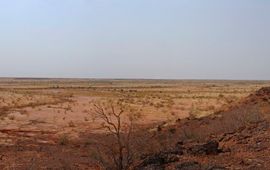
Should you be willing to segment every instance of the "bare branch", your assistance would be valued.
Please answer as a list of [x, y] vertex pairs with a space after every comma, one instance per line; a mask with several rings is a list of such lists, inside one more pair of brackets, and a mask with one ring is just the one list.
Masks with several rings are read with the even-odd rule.
[[[124, 109], [123, 105], [119, 104], [118, 109], [112, 104], [114, 103], [110, 103], [109, 108], [110, 109], [106, 109], [100, 105], [95, 104], [94, 107], [95, 116], [101, 120], [102, 124], [102, 128], [104, 128], [108, 133], [112, 135], [115, 141], [116, 142], [112, 145], [107, 145], [100, 143], [100, 146], [109, 151], [111, 155], [105, 155], [110, 157], [113, 162], [114, 166], [117, 170], [126, 170], [130, 168], [134, 161], [134, 153], [132, 152], [131, 141], [133, 130], [133, 119], [128, 120], [131, 122], [125, 124], [123, 121], [123, 117]], [[114, 150], [112, 149], [115, 148], [115, 149], [116, 150], [112, 151], [109, 150]], [[113, 167], [108, 167], [111, 168]]]

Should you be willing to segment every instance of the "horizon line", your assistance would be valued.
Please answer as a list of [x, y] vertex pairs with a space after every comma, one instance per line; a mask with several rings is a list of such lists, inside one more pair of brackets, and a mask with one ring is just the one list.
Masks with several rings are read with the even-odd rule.
[[177, 81], [270, 81], [270, 79], [217, 79], [219, 78], [214, 79], [210, 79], [194, 78], [122, 78], [116, 77], [112, 78], [104, 77], [99, 78], [91, 77], [44, 77], [18, 76], [12, 76], [8, 77], [2, 76], [4, 77], [0, 77], [0, 79], [6, 79], [29, 80], [33, 79], [46, 80], [60, 79], [64, 80], [65, 79], [84, 80], [149, 80], [149, 81], [154, 80], [158, 80]]

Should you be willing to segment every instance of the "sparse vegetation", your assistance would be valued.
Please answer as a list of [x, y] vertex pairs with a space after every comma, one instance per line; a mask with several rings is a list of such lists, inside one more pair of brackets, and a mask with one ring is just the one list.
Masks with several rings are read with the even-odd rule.
[[[106, 133], [112, 137], [109, 143], [107, 142], [103, 142], [99, 141], [95, 143], [98, 149], [99, 154], [98, 159], [99, 163], [101, 163], [103, 167], [111, 169], [123, 170], [127, 170], [131, 167], [134, 162], [134, 151], [132, 147], [132, 140], [135, 140], [133, 134], [135, 121], [139, 118], [139, 115], [135, 114], [124, 115], [125, 107], [121, 102], [118, 102], [117, 105], [110, 103], [107, 107], [95, 104], [94, 107], [94, 113], [95, 119], [101, 120], [101, 128], [106, 131]], [[126, 116], [126, 122], [124, 116]]]
[[[25, 82], [17, 81], [10, 83], [0, 82], [0, 110], [1, 116], [0, 143], [10, 147], [1, 147], [4, 157], [2, 161], [8, 165], [11, 160], [11, 156], [16, 152], [24, 162], [20, 164], [14, 164], [15, 169], [27, 168], [26, 162], [39, 154], [39, 159], [34, 159], [35, 165], [28, 165], [37, 169], [41, 166], [45, 167], [52, 162], [49, 168], [90, 169], [102, 168], [117, 169], [132, 169], [142, 163], [141, 159], [149, 158], [149, 154], [156, 153], [154, 157], [162, 155], [162, 159], [167, 159], [166, 154], [175, 153], [175, 145], [179, 143], [185, 147], [190, 147], [185, 143], [195, 145], [191, 142], [205, 142], [209, 139], [223, 140], [223, 147], [228, 147], [226, 141], [235, 145], [242, 142], [249, 146], [245, 151], [252, 149], [251, 140], [239, 141], [239, 139], [252, 138], [245, 132], [255, 129], [260, 125], [263, 130], [255, 132], [260, 134], [266, 132], [267, 125], [262, 124], [269, 116], [270, 108], [268, 104], [270, 100], [266, 95], [260, 100], [253, 96], [248, 101], [242, 100], [261, 87], [270, 85], [270, 82], [231, 82], [179, 81], [138, 81], [127, 80], [115, 81], [90, 81], [86, 80], [80, 81], [53, 80], [55, 81]], [[236, 152], [232, 149], [230, 156], [224, 154], [225, 159], [231, 159]], [[263, 143], [261, 136], [257, 136], [256, 141]], [[238, 103], [250, 103], [243, 106]], [[256, 144], [256, 147], [265, 146]], [[235, 106], [238, 110], [233, 109]]]

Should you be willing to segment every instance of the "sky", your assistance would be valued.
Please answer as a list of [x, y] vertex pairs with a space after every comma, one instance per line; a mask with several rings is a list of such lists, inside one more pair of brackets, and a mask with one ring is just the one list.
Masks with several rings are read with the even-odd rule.
[[0, 77], [41, 77], [64, 78], [129, 78], [162, 79], [229, 79], [270, 80], [270, 0], [264, 0], [0, 0]]

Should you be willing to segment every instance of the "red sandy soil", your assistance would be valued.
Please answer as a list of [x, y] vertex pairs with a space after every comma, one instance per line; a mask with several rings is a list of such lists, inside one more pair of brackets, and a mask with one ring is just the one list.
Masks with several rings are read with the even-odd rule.
[[[174, 126], [164, 128], [155, 136], [162, 135], [166, 136], [171, 133], [173, 128], [175, 130], [169, 142], [171, 145], [171, 150], [177, 150], [177, 144], [181, 143], [182, 154], [169, 154], [172, 157], [176, 160], [168, 160], [168, 162], [158, 163], [158, 158], [168, 159], [168, 155], [165, 151], [158, 152], [160, 153], [154, 156], [156, 163], [150, 163], [145, 160], [143, 161], [147, 164], [139, 169], [159, 169], [186, 169], [191, 170], [196, 169], [200, 170], [229, 169], [268, 170], [270, 166], [270, 88], [262, 88], [262, 89], [242, 100], [234, 104], [230, 107], [211, 116], [200, 119], [188, 119], [180, 121]], [[208, 141], [216, 142], [218, 146], [207, 145]], [[187, 132], [191, 136], [187, 140]], [[164, 152], [166, 156], [164, 157]]]
[[[183, 163], [194, 161], [193, 164], [199, 164], [201, 169], [211, 165], [216, 165], [226, 169], [269, 169], [270, 165], [270, 128], [269, 124], [270, 120], [270, 88], [262, 88], [262, 89], [218, 112], [207, 117], [197, 119], [195, 118], [185, 118], [188, 116], [183, 114], [183, 119], [175, 120], [175, 125], [164, 126], [164, 124], [159, 126], [157, 131], [146, 133], [153, 138], [151, 142], [155, 143], [162, 137], [166, 142], [166, 147], [162, 148], [157, 145], [146, 143], [146, 147], [156, 147], [154, 150], [161, 152], [167, 149], [175, 149], [176, 144], [182, 143], [183, 150], [183, 154], [172, 154], [176, 159], [167, 163], [147, 164], [139, 169], [155, 169], [159, 168], [168, 169], [176, 169]], [[90, 148], [87, 144], [87, 138], [95, 138], [92, 134], [98, 132], [98, 123], [91, 123], [91, 110], [87, 105], [96, 98], [88, 97], [81, 97], [75, 96], [72, 103], [66, 102], [33, 108], [25, 108], [27, 114], [16, 112], [11, 113], [4, 119], [0, 125], [0, 169], [99, 169], [98, 164], [91, 159]], [[210, 154], [197, 154], [191, 153], [188, 151], [198, 145], [207, 143], [209, 141], [218, 141], [220, 153]], [[156, 121], [152, 122], [151, 119], [146, 117], [144, 123], [148, 125], [160, 120], [164, 120], [164, 117], [156, 117]], [[61, 140], [65, 139], [65, 134], [69, 134], [67, 144], [60, 146]], [[71, 110], [65, 110], [69, 105], [73, 105]], [[146, 160], [142, 159], [137, 162], [142, 162]], [[154, 152], [141, 154], [153, 154]]]

